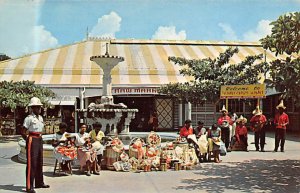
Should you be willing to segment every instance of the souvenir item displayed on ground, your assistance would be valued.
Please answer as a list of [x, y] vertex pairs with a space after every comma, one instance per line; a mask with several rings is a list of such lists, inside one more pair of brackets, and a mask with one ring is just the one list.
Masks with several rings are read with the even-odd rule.
[[[141, 160], [139, 164], [139, 169], [146, 170], [144, 169], [149, 167], [150, 169], [151, 165], [151, 160], [149, 159], [150, 160], [147, 159], [143, 159], [145, 160]], [[147, 169], [146, 169], [147, 171], [149, 170]]]
[[174, 170], [177, 171], [181, 170], [181, 163], [180, 162], [176, 162], [174, 165]]
[[130, 162], [129, 163], [129, 158], [128, 154], [127, 154], [124, 152], [122, 152], [119, 157], [120, 157], [120, 160], [122, 161], [117, 161], [113, 163], [113, 165], [116, 171], [125, 171], [127, 172], [131, 170], [132, 166]]
[[161, 171], [167, 171], [167, 164], [165, 163], [161, 163], [160, 168]]
[[[121, 153], [123, 150], [123, 148], [121, 148], [117, 149], [117, 152], [113, 147], [115, 146], [111, 146], [110, 143], [106, 146], [105, 157], [106, 167], [110, 170], [114, 170], [115, 168], [113, 164], [114, 163], [118, 161], [119, 159], [119, 157]], [[120, 150], [122, 149], [122, 151]]]
[[160, 157], [159, 156], [155, 156], [152, 160], [151, 164], [153, 168], [155, 168], [157, 171], [160, 165]]
[[116, 171], [121, 171], [122, 167], [121, 169], [121, 162], [119, 161], [115, 162], [114, 161], [113, 165]]
[[139, 160], [138, 162], [137, 158], [133, 157], [132, 157], [127, 161], [131, 164], [132, 168], [131, 168], [133, 172], [136, 172], [138, 170], [139, 164]]
[[175, 154], [178, 159], [181, 160], [183, 159], [184, 149], [181, 147], [177, 146], [175, 149]]
[[138, 159], [140, 159], [144, 158], [145, 154], [145, 143], [143, 139], [141, 138], [133, 138], [130, 143], [129, 148], [129, 155], [130, 157], [134, 157]]
[[120, 171], [129, 172], [131, 170], [132, 166], [129, 162], [118, 161], [114, 163], [113, 164], [113, 165], [116, 171]]
[[152, 147], [148, 147], [150, 148], [147, 148], [147, 150], [146, 154], [147, 158], [146, 162], [151, 165], [151, 167], [155, 168], [157, 171], [160, 164], [160, 157], [159, 155], [160, 153], [157, 148]]
[[129, 162], [123, 162], [122, 164], [121, 162], [121, 167], [122, 171], [123, 171], [127, 172], [131, 170], [132, 166]]
[[189, 166], [191, 166], [197, 164], [198, 160], [198, 158], [195, 152], [194, 148], [189, 148], [191, 149], [187, 149], [184, 153], [184, 165]]
[[152, 147], [148, 147], [150, 148], [147, 148], [146, 154], [148, 158], [155, 157], [158, 153], [156, 149], [157, 148]]
[[175, 159], [176, 155], [175, 150], [173, 149], [163, 148], [161, 154], [162, 159], [164, 159], [163, 162], [165, 162], [167, 164], [167, 168], [170, 168], [170, 164], [172, 159]]
[[114, 138], [108, 145], [109, 146], [111, 146], [114, 151], [118, 153], [120, 153], [124, 150], [124, 146], [122, 141], [118, 138]]
[[176, 138], [176, 143], [187, 143], [187, 141], [185, 137], [180, 137], [180, 136]]
[[160, 134], [159, 136], [156, 132], [152, 131], [151, 131], [147, 138], [147, 143], [151, 146], [159, 146], [161, 143], [161, 139]]
[[175, 149], [174, 148], [173, 142], [168, 142], [166, 145], [167, 149], [171, 150]]
[[127, 154], [124, 152], [123, 151], [120, 155], [120, 157], [121, 161], [126, 162], [130, 159], [129, 158], [128, 154]]
[[139, 162], [135, 157], [131, 157], [128, 161], [130, 164], [131, 162], [131, 165], [137, 164], [138, 166]]

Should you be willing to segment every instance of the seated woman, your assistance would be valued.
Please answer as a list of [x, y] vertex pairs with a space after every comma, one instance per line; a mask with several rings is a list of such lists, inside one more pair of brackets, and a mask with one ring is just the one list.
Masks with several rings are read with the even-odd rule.
[[71, 135], [66, 132], [67, 126], [67, 124], [63, 122], [59, 124], [59, 130], [56, 134], [55, 132], [55, 139], [53, 139], [52, 144], [55, 148], [54, 149], [54, 155], [57, 160], [60, 164], [61, 169], [65, 172], [69, 171], [72, 169], [68, 166], [70, 166], [70, 162], [75, 158], [77, 157], [77, 154], [75, 146], [75, 137]]
[[80, 168], [82, 171], [84, 167], [85, 168], [87, 177], [88, 176], [90, 176], [92, 171], [95, 175], [99, 175], [98, 168], [96, 151], [92, 148], [92, 146], [90, 142], [90, 137], [88, 133], [86, 133], [86, 129], [87, 127], [84, 123], [80, 128], [80, 130], [78, 134], [77, 142], [78, 150], [78, 157], [80, 164]]
[[208, 149], [210, 153], [213, 153], [215, 162], [217, 163], [221, 162], [220, 157], [219, 159], [220, 153], [220, 146], [222, 141], [221, 140], [221, 130], [222, 129], [218, 128], [217, 124], [213, 124], [210, 131], [209, 130], [208, 137], [208, 141], [209, 147]]
[[183, 126], [180, 130], [180, 136], [181, 138], [185, 138], [189, 144], [192, 144], [194, 148], [199, 161], [199, 162], [201, 161], [200, 157], [200, 153], [198, 143], [197, 145], [196, 137], [192, 137], [193, 135], [193, 128], [191, 126], [191, 122], [193, 121], [189, 120], [186, 120], [185, 123], [184, 128]]
[[101, 167], [101, 163], [104, 149], [104, 146], [101, 144], [103, 139], [105, 136], [105, 134], [101, 131], [102, 125], [101, 123], [97, 122], [96, 123], [92, 125], [94, 129], [89, 133], [91, 140], [92, 145], [93, 147], [97, 152], [98, 165]]
[[247, 119], [245, 118], [241, 115], [240, 118], [238, 118], [236, 122], [237, 124], [235, 131], [235, 139], [231, 141], [233, 141], [232, 145], [234, 146], [234, 145], [237, 141], [239, 144], [243, 143], [244, 146], [245, 144], [245, 150], [248, 151], [247, 148], [248, 144], [247, 139], [247, 133], [248, 133], [247, 129], [245, 125], [247, 123]]

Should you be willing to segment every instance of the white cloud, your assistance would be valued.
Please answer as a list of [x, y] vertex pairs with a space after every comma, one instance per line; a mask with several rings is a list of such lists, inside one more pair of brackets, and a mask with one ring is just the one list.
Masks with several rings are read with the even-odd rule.
[[120, 31], [121, 24], [122, 18], [116, 13], [112, 11], [111, 13], [107, 15], [103, 15], [103, 16], [99, 18], [97, 24], [94, 26], [93, 27], [90, 33], [91, 36], [96, 37], [104, 37], [115, 38], [115, 33], [119, 31]]
[[268, 20], [260, 20], [258, 23], [258, 24], [254, 30], [250, 30], [243, 34], [243, 39], [246, 41], [257, 41], [266, 36], [267, 35], [271, 34], [271, 32], [272, 26], [268, 25], [272, 22]]
[[182, 30], [177, 33], [176, 31], [176, 27], [174, 26], [160, 26], [155, 32], [153, 36], [152, 35], [152, 39], [169, 40], [185, 40], [186, 38], [186, 31], [184, 30]]
[[235, 32], [229, 24], [223, 23], [219, 23], [218, 26], [221, 27], [224, 32], [224, 34], [222, 36], [223, 40], [238, 40], [237, 36]]
[[23, 55], [58, 46], [58, 41], [50, 32], [45, 29], [45, 26], [41, 25], [37, 25], [37, 21], [40, 13], [39, 12], [44, 2], [43, 0], [33, 0], [31, 1], [23, 0], [15, 2], [15, 1], [2, 0], [0, 8], [0, 32], [0, 53], [4, 53], [11, 57], [15, 57]]

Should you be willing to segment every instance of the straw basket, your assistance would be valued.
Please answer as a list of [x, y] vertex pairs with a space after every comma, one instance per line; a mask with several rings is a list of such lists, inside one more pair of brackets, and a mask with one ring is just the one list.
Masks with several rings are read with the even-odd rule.
[[117, 162], [120, 155], [120, 153], [114, 151], [111, 146], [107, 146], [109, 147], [106, 147], [106, 157], [105, 155], [106, 165], [107, 169], [111, 170], [115, 170], [115, 168], [113, 164], [113, 163]]
[[[130, 158], [133, 157], [137, 159], [138, 159], [138, 150], [134, 148], [133, 149], [133, 145], [138, 139], [141, 140], [143, 152], [145, 153], [146, 151], [146, 147], [144, 147], [145, 143], [143, 139], [141, 138], [134, 138], [130, 141], [129, 152], [129, 156]], [[145, 156], [144, 154], [143, 157]]]

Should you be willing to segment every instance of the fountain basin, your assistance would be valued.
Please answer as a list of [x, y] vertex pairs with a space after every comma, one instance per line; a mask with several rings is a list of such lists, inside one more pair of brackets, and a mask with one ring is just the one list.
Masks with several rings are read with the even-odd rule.
[[[49, 135], [44, 135], [42, 136], [43, 140], [43, 161], [44, 165], [52, 165], [55, 163], [55, 159], [53, 154], [53, 150], [54, 148], [52, 145], [52, 141], [55, 137], [55, 135], [53, 134], [47, 134]], [[18, 143], [18, 144], [20, 148], [20, 152], [18, 155], [18, 160], [23, 163], [26, 163], [26, 141], [22, 138], [21, 137]]]

